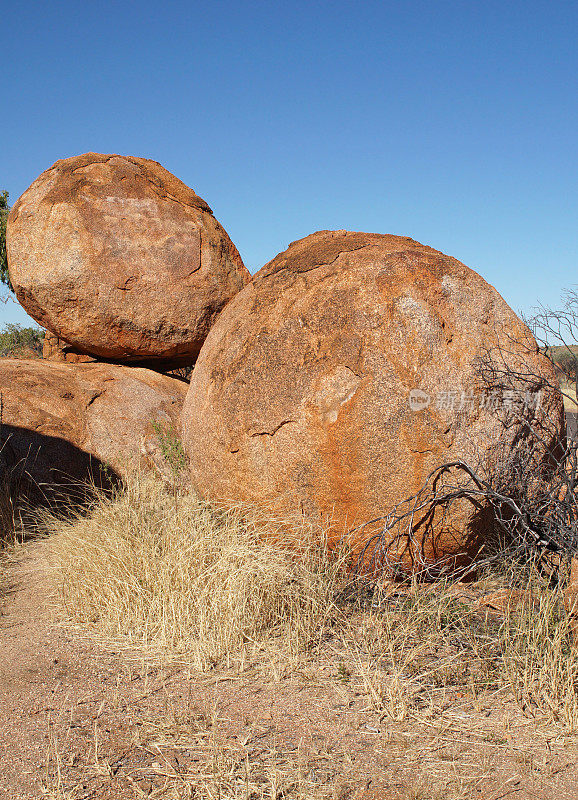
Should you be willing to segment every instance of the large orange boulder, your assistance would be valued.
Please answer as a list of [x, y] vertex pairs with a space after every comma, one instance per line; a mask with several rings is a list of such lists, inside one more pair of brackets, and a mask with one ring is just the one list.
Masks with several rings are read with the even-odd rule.
[[163, 367], [193, 363], [218, 312], [250, 279], [239, 253], [205, 201], [157, 162], [142, 158], [90, 153], [56, 162], [31, 185], [12, 208], [8, 219], [7, 242], [10, 277], [18, 300], [36, 321], [80, 352], [122, 362], [163, 361]]
[[[193, 483], [205, 498], [221, 501], [254, 502], [276, 509], [297, 509], [330, 528], [334, 541], [350, 530], [386, 514], [401, 501], [419, 491], [432, 469], [457, 458], [479, 459], [505, 436], [519, 435], [519, 425], [505, 431], [481, 383], [476, 361], [505, 331], [511, 356], [539, 375], [555, 377], [528, 330], [492, 286], [459, 261], [405, 237], [323, 230], [295, 243], [259, 271], [252, 282], [226, 306], [207, 339], [196, 364], [183, 411], [183, 440], [190, 459]], [[487, 517], [457, 503], [431, 542], [392, 544], [391, 558], [423, 566], [456, 556], [469, 557], [484, 536]], [[540, 409], [551, 411], [558, 427], [563, 428], [563, 412], [559, 395], [543, 395]], [[383, 526], [380, 522], [360, 528], [353, 538], [357, 550]], [[504, 399], [533, 403], [534, 396]]]
[[178, 430], [181, 410], [187, 387], [186, 383], [150, 370], [117, 365], [90, 363], [69, 364], [39, 360], [0, 359], [0, 388], [2, 396], [2, 442], [8, 444], [12, 465], [42, 490], [48, 487], [93, 479], [98, 483], [120, 475], [138, 463], [166, 472], [170, 467], [163, 458], [162, 438]]

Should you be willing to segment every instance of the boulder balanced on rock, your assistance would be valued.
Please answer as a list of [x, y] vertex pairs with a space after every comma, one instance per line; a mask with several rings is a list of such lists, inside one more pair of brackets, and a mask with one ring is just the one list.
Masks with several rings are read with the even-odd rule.
[[[329, 526], [334, 541], [353, 528], [376, 519], [419, 490], [432, 469], [457, 458], [482, 458], [505, 434], [498, 420], [483, 404], [475, 360], [505, 332], [509, 338], [512, 359], [522, 355], [534, 373], [555, 380], [548, 362], [538, 351], [531, 334], [491, 285], [457, 260], [405, 237], [323, 230], [294, 243], [257, 273], [252, 282], [227, 305], [209, 334], [197, 362], [183, 410], [184, 443], [190, 459], [193, 483], [205, 498], [220, 501], [251, 501], [276, 509], [296, 509]], [[421, 552], [392, 552], [392, 559], [405, 558], [415, 569], [451, 558], [466, 558], [479, 547], [487, 521], [469, 506], [459, 505], [447, 517], [436, 541], [424, 541]], [[563, 424], [563, 409], [558, 395], [542, 396], [542, 408]], [[358, 549], [382, 526], [378, 523], [359, 529], [353, 545]], [[506, 436], [521, 434], [515, 425]]]
[[90, 153], [56, 162], [31, 185], [12, 208], [8, 221], [7, 240], [10, 277], [18, 300], [34, 319], [79, 352], [119, 362], [157, 364], [165, 368], [193, 363], [214, 320], [225, 304], [251, 279], [239, 253], [205, 201], [157, 162], [142, 158]]

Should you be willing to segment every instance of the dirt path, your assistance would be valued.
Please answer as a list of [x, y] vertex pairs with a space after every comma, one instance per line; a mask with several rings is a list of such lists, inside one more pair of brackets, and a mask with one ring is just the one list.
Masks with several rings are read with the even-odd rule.
[[53, 624], [45, 542], [28, 545], [11, 571], [13, 587], [4, 601], [0, 625], [0, 800], [23, 800], [45, 797], [62, 800], [140, 798], [220, 798], [283, 797], [282, 788], [292, 787], [290, 797], [353, 800], [453, 798], [571, 800], [578, 798], [578, 743], [575, 736], [564, 736], [559, 729], [539, 726], [503, 696], [457, 700], [441, 709], [437, 717], [397, 721], [370, 708], [359, 680], [341, 680], [339, 654], [331, 651], [297, 671], [274, 675], [251, 668], [241, 674], [193, 675], [183, 668], [153, 666], [126, 658], [126, 654], [108, 653]]
[[[111, 682], [119, 685], [133, 678], [130, 671], [119, 659], [69, 635], [54, 623], [54, 604], [47, 574], [46, 542], [36, 542], [22, 548], [19, 559], [8, 568], [8, 587], [0, 608], [0, 799], [25, 800], [29, 798], [94, 796], [95, 772], [98, 773], [98, 753], [94, 754], [94, 744], [103, 700], [110, 695]], [[65, 775], [87, 758], [91, 767], [88, 772], [93, 773], [87, 783], [80, 774], [67, 782], [76, 787], [69, 794], [65, 792]], [[110, 750], [112, 736], [105, 749]], [[87, 791], [83, 792], [83, 781]]]
[[45, 563], [41, 545], [27, 548], [26, 556], [9, 571], [9, 585], [0, 620], [0, 762], [2, 766], [0, 782], [0, 797], [39, 797], [39, 781], [45, 761], [46, 747], [46, 714], [51, 707], [55, 688], [71, 670], [70, 656], [65, 643], [49, 623], [48, 594], [45, 576]]
[[0, 621], [0, 762], [2, 766], [0, 781], [0, 798], [36, 798], [42, 795], [42, 787], [46, 785], [48, 752], [50, 743], [51, 716], [62, 703], [63, 686], [70, 695], [76, 695], [89, 674], [93, 672], [86, 662], [82, 648], [73, 646], [69, 639], [51, 623], [52, 618], [49, 587], [46, 575], [45, 543], [35, 543], [22, 550], [22, 556], [8, 571], [8, 590], [2, 604]]

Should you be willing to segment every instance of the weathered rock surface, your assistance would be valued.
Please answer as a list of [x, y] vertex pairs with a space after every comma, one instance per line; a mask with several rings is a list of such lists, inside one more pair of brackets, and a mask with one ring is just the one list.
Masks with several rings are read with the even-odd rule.
[[[533, 337], [492, 286], [459, 261], [406, 237], [324, 230], [294, 243], [259, 271], [249, 285], [225, 308], [208, 336], [193, 373], [183, 413], [184, 442], [190, 458], [193, 483], [206, 498], [249, 502], [297, 509], [332, 526], [333, 537], [385, 514], [396, 504], [418, 491], [429, 473], [443, 463], [462, 457], [477, 461], [504, 435], [503, 427], [487, 405], [475, 366], [476, 360], [504, 332], [520, 346], [509, 343], [513, 358], [523, 357], [530, 369], [553, 378], [551, 367], [537, 351]], [[392, 548], [392, 559], [423, 559], [428, 565], [475, 550], [488, 522], [469, 507], [453, 508], [435, 542], [425, 541], [421, 553]], [[563, 426], [563, 412], [559, 396], [543, 396], [541, 402]], [[357, 532], [355, 543], [359, 548], [380, 526], [371, 524]], [[416, 402], [409, 403], [411, 390], [418, 390]]]
[[2, 440], [8, 443], [14, 464], [26, 472], [34, 483], [43, 486], [68, 483], [93, 477], [97, 482], [111, 472], [121, 475], [136, 462], [166, 470], [155, 423], [165, 430], [178, 429], [180, 413], [187, 387], [184, 382], [144, 369], [97, 363], [71, 364], [34, 360], [0, 359], [0, 387], [3, 405]]
[[95, 361], [95, 357], [81, 353], [66, 342], [55, 335], [47, 331], [44, 337], [43, 343], [42, 358], [46, 360], [71, 363], [83, 363]]
[[10, 277], [18, 299], [32, 318], [80, 352], [126, 363], [157, 359], [176, 366], [193, 362], [218, 312], [250, 279], [239, 253], [205, 201], [157, 162], [141, 158], [90, 153], [56, 162], [31, 185], [12, 208], [8, 220], [7, 242]]
[[[62, 339], [47, 331], [43, 341], [42, 356], [43, 360], [71, 363], [87, 363], [91, 362], [108, 363], [118, 363], [113, 360], [103, 359], [82, 352]], [[175, 370], [188, 372], [192, 369], [192, 365], [183, 365], [169, 358], [170, 359], [144, 359], [130, 362], [130, 366], [140, 367], [165, 373]], [[12, 357], [25, 358], [39, 357], [31, 351], [16, 354]]]

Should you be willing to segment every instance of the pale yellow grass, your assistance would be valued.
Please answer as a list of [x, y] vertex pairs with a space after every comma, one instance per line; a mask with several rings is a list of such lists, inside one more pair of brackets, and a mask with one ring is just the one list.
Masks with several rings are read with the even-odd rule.
[[578, 413], [578, 401], [576, 397], [576, 387], [574, 382], [562, 379], [560, 381], [560, 387], [563, 394], [564, 407], [566, 412]]
[[[114, 497], [102, 497], [88, 516], [78, 515], [68, 521], [49, 519], [55, 579], [68, 619], [92, 635], [121, 647], [140, 648], [147, 658], [175, 657], [200, 670], [218, 666], [235, 669], [248, 662], [271, 667], [276, 658], [285, 671], [293, 669], [291, 655], [298, 655], [320, 643], [314, 659], [331, 659], [341, 681], [353, 681], [367, 699], [368, 707], [379, 710], [394, 723], [435, 717], [457, 690], [477, 698], [489, 691], [512, 695], [528, 715], [550, 719], [568, 730], [578, 730], [578, 651], [572, 644], [572, 630], [563, 605], [563, 582], [552, 588], [537, 569], [504, 568], [471, 585], [451, 583], [369, 586], [361, 593], [345, 593], [347, 552], [329, 553], [323, 533], [299, 519], [271, 520], [249, 508], [219, 510], [189, 494], [171, 492], [157, 479], [137, 474]], [[474, 599], [498, 587], [512, 592], [512, 602], [504, 601], [504, 613], [496, 615], [477, 605]]]
[[16, 500], [10, 467], [4, 461], [3, 451], [4, 445], [0, 444], [0, 547], [13, 542], [17, 536], [17, 530], [19, 526], [18, 512], [16, 505]]
[[[420, 585], [415, 582], [404, 591], [397, 591], [390, 584], [375, 590], [372, 608], [342, 630], [343, 645], [350, 655], [348, 670], [361, 686], [370, 706], [380, 711], [393, 722], [430, 720], [440, 714], [448, 697], [463, 692], [475, 699], [489, 692], [513, 696], [527, 715], [560, 724], [566, 731], [578, 731], [578, 651], [573, 642], [572, 624], [564, 608], [564, 585], [550, 586], [538, 570], [530, 565], [522, 576], [513, 569], [502, 569], [502, 575], [471, 586], [449, 583]], [[472, 599], [482, 595], [485, 582], [492, 595], [492, 585], [499, 581], [504, 586], [502, 615], [493, 614]]]
[[323, 631], [337, 613], [334, 596], [343, 571], [343, 558], [329, 557], [323, 533], [297, 519], [290, 522], [268, 519], [249, 509], [218, 510], [190, 494], [171, 492], [157, 479], [135, 474], [125, 487], [110, 498], [103, 496], [88, 516], [77, 515], [70, 521], [48, 519], [55, 578], [62, 601], [70, 621], [91, 627], [93, 632], [127, 646], [145, 648], [149, 657], [156, 652], [181, 657], [198, 669], [205, 669], [233, 656], [247, 646], [259, 649], [274, 643], [276, 649], [302, 650]]
[[578, 731], [578, 651], [573, 636], [572, 623], [564, 608], [563, 585], [555, 588], [546, 587], [535, 575], [523, 603], [516, 609], [508, 608], [501, 633], [501, 645], [504, 675], [521, 707], [530, 715], [543, 715], [562, 724], [566, 730]]
[[0, 546], [12, 542], [15, 537], [16, 526], [14, 509], [10, 491], [9, 483], [4, 477], [0, 477]]

